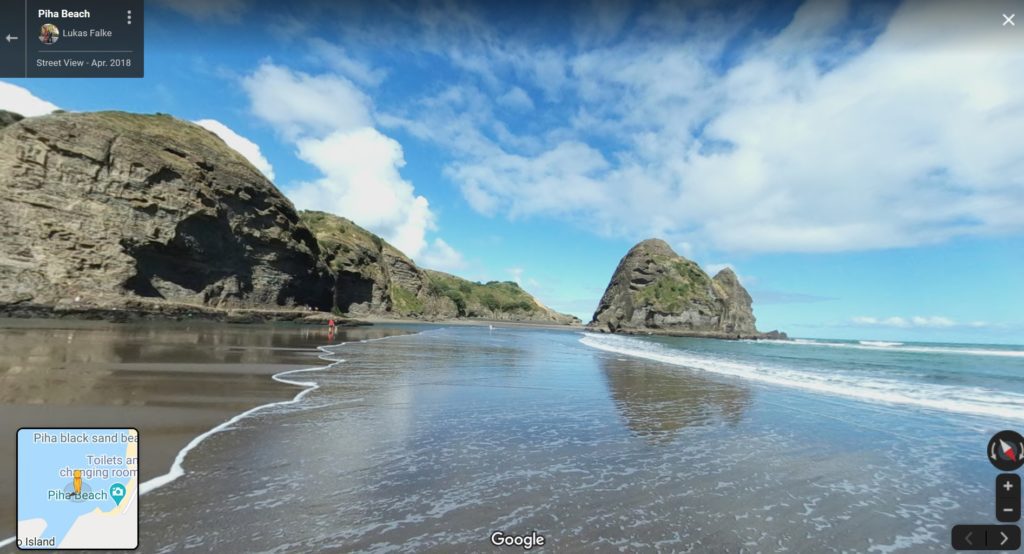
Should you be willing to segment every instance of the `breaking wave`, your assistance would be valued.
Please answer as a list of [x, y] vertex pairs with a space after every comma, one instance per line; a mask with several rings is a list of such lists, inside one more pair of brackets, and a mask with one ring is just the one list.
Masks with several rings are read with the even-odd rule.
[[[917, 407], [941, 411], [1018, 420], [1024, 420], [1024, 395], [975, 387], [954, 386], [905, 380], [894, 377], [868, 377], [848, 373], [839, 368], [822, 368], [821, 372], [808, 369], [798, 369], [781, 365], [738, 360], [710, 354], [672, 348], [637, 338], [614, 335], [602, 335], [586, 333], [579, 341], [585, 345], [609, 352], [651, 360], [673, 365], [770, 384], [866, 401]], [[891, 347], [868, 347], [850, 344], [853, 348], [895, 348]]]

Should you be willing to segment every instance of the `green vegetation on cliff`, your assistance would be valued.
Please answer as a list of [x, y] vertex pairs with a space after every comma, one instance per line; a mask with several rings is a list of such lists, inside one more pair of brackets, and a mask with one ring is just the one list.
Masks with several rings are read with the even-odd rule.
[[461, 317], [486, 317], [492, 313], [500, 312], [507, 313], [530, 313], [542, 308], [533, 297], [524, 291], [517, 283], [508, 281], [492, 281], [485, 283], [473, 282], [445, 273], [427, 270], [429, 281], [429, 289], [432, 294], [448, 298], [454, 303]]
[[653, 262], [664, 269], [664, 273], [658, 274], [650, 284], [642, 288], [636, 295], [638, 302], [660, 312], [669, 313], [680, 312], [688, 305], [698, 300], [709, 300], [712, 296], [711, 279], [692, 261], [666, 256], [653, 256]]
[[473, 282], [447, 273], [419, 268], [410, 258], [378, 236], [341, 217], [318, 211], [302, 211], [299, 216], [319, 242], [322, 258], [336, 277], [336, 308], [343, 313], [385, 315], [434, 319], [457, 318], [473, 318], [570, 324], [579, 322], [576, 318], [549, 310], [514, 282], [493, 281], [485, 283]]

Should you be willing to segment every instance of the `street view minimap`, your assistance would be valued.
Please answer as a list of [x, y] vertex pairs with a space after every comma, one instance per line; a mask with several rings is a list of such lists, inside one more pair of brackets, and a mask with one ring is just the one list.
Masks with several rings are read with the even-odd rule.
[[904, 553], [1019, 550], [1024, 417], [1024, 4], [1021, 0], [942, 1], [482, 0], [0, 0], [0, 553], [34, 550], [170, 553], [459, 552]]

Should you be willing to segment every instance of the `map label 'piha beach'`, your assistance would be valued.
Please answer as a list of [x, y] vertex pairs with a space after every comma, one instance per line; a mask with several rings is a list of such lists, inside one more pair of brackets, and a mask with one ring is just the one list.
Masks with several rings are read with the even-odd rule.
[[17, 457], [18, 469], [17, 479], [18, 519], [17, 543], [20, 548], [59, 549], [135, 549], [138, 544], [138, 431], [130, 428], [92, 429], [53, 429], [23, 428], [18, 431]]

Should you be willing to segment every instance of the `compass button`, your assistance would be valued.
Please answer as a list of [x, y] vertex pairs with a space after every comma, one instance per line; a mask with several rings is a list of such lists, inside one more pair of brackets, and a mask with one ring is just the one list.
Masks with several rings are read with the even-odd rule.
[[1009, 430], [1005, 430], [995, 434], [990, 440], [987, 449], [987, 456], [991, 464], [1003, 472], [1015, 471], [1024, 465], [1024, 438], [1019, 433]]

